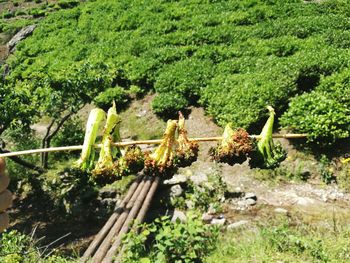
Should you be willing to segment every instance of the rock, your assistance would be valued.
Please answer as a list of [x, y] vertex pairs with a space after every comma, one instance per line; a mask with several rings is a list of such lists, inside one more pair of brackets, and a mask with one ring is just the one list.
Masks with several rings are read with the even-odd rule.
[[257, 199], [257, 198], [256, 194], [252, 193], [247, 193], [244, 195], [244, 199], [252, 199], [256, 201]]
[[147, 110], [143, 109], [140, 109], [136, 115], [136, 117], [140, 118], [145, 116], [147, 114]]
[[173, 185], [170, 189], [170, 195], [172, 198], [181, 196], [183, 192], [183, 190], [181, 186], [179, 185]]
[[215, 214], [217, 211], [213, 204], [210, 204], [207, 212], [209, 214]]
[[245, 201], [246, 205], [251, 206], [255, 205], [257, 202], [256, 200], [252, 199], [248, 198], [250, 199], [246, 199]]
[[197, 173], [189, 178], [191, 179], [191, 180], [194, 184], [199, 185], [204, 184], [202, 183], [208, 182], [208, 178], [207, 174], [203, 173]]
[[237, 208], [239, 210], [244, 210], [250, 206], [256, 205], [257, 201], [253, 199], [242, 199], [244, 200], [240, 200], [236, 202]]
[[102, 188], [99, 192], [99, 194], [102, 199], [107, 198], [115, 198], [117, 195], [117, 193], [115, 189], [107, 188]]
[[165, 180], [164, 179], [164, 184], [171, 185], [179, 184], [182, 183], [186, 183], [188, 179], [189, 178], [185, 175], [181, 174], [175, 174], [171, 179]]
[[249, 223], [249, 221], [245, 220], [242, 220], [238, 221], [234, 223], [232, 223], [229, 225], [227, 227], [228, 230], [236, 229], [240, 227]]
[[275, 214], [276, 213], [285, 214], [289, 213], [287, 212], [289, 211], [283, 208], [278, 208], [274, 209]]
[[186, 207], [191, 210], [192, 209], [196, 208], [195, 207], [195, 203], [191, 200], [185, 200]]
[[307, 206], [315, 203], [315, 200], [307, 197], [297, 197], [296, 199], [295, 197], [294, 203], [298, 205], [305, 206]]
[[173, 215], [171, 221], [174, 222], [177, 220], [181, 220], [179, 221], [184, 222], [188, 219], [187, 218], [184, 212], [183, 212], [179, 210], [174, 210]]
[[208, 223], [208, 222], [212, 222], [211, 221], [214, 217], [214, 216], [208, 213], [206, 213], [202, 215], [202, 220]]
[[214, 218], [214, 219], [211, 220], [211, 224], [214, 225], [224, 225], [226, 221], [226, 219], [225, 218], [219, 219]]
[[36, 25], [31, 25], [23, 28], [16, 34], [12, 38], [8, 43], [7, 45], [9, 49], [10, 52], [13, 52], [16, 46], [19, 42], [27, 37], [32, 34], [32, 33], [36, 27]]

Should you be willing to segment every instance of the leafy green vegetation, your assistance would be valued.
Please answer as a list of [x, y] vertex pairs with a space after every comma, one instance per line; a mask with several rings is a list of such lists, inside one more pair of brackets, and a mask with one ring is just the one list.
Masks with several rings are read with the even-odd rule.
[[261, 225], [258, 229], [250, 230], [245, 228], [235, 231], [228, 232], [221, 236], [217, 245], [216, 251], [204, 261], [208, 263], [215, 262], [230, 263], [228, 262], [274, 262], [278, 261], [289, 262], [347, 262], [350, 260], [350, 252], [348, 242], [350, 232], [348, 227], [343, 227], [338, 233], [326, 227], [314, 227], [307, 225], [290, 226], [284, 222], [281, 222], [274, 226], [267, 226]]
[[15, 263], [19, 262], [28, 263], [36, 262], [49, 263], [72, 263], [77, 261], [73, 258], [63, 257], [59, 255], [52, 254], [53, 251], [47, 246], [40, 246], [37, 242], [33, 237], [28, 235], [22, 234], [15, 230], [11, 230], [13, 231], [6, 232], [1, 235], [0, 240], [1, 245], [0, 248], [0, 258], [1, 262], [8, 263]]
[[[124, 239], [124, 248], [123, 262], [133, 263], [138, 262], [199, 262], [215, 248], [215, 243], [219, 234], [219, 227], [204, 224], [197, 214], [188, 213], [186, 222], [177, 221], [171, 222], [168, 216], [156, 219], [154, 223], [150, 224], [144, 224], [139, 234], [135, 229], [127, 234]], [[148, 248], [143, 244], [152, 236], [153, 241]]]
[[214, 209], [218, 212], [222, 210], [222, 202], [225, 198], [225, 193], [227, 190], [227, 185], [223, 180], [220, 173], [217, 171], [207, 174], [208, 181], [197, 183], [191, 181], [187, 182], [183, 192], [178, 196], [171, 198], [171, 203], [176, 209], [187, 210], [192, 210], [194, 209], [201, 212], [206, 212], [210, 207]]
[[[349, 136], [349, 98], [324, 91], [331, 85], [336, 94], [347, 94], [346, 72], [342, 75], [337, 72], [346, 71], [349, 65], [349, 22], [347, 18], [348, 3], [334, 0], [305, 3], [301, 0], [279, 1], [217, 1], [213, 2], [189, 1], [170, 2], [157, 0], [136, 2], [103, 0], [88, 2], [73, 8], [52, 13], [40, 22], [33, 35], [18, 46], [17, 51], [8, 61], [11, 70], [7, 77], [5, 86], [15, 86], [19, 93], [30, 92], [32, 100], [41, 102], [39, 107], [32, 114], [41, 115], [46, 108], [54, 116], [66, 109], [74, 111], [85, 103], [93, 101], [105, 104], [113, 98], [119, 104], [124, 105], [129, 90], [154, 91], [158, 94], [153, 102], [153, 110], [161, 116], [168, 117], [180, 110], [201, 103], [222, 127], [228, 122], [255, 132], [264, 118], [266, 105], [271, 105], [276, 109], [277, 117], [287, 110], [282, 119], [282, 125], [297, 131], [311, 133], [311, 140], [321, 138], [329, 142]], [[286, 106], [290, 98], [297, 95], [290, 105]], [[107, 91], [96, 100], [97, 93]], [[21, 100], [22, 108], [28, 104]]]

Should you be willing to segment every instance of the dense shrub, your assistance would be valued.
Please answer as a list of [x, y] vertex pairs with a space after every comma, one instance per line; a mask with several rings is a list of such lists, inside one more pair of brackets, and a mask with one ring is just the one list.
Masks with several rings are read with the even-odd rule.
[[[182, 222], [179, 220], [172, 222], [169, 217], [165, 216], [161, 218], [156, 219], [154, 223], [148, 225], [144, 224], [140, 234], [134, 230], [128, 233], [123, 240], [124, 244], [123, 262], [131, 263], [132, 262], [201, 262], [215, 247], [215, 243], [218, 237], [219, 231], [219, 227], [205, 224], [195, 213], [188, 213], [186, 222]], [[145, 240], [150, 240], [151, 235], [154, 240], [149, 249], [144, 246]]]
[[281, 117], [281, 124], [296, 131], [301, 132], [308, 133], [310, 141], [317, 139], [323, 142], [333, 142], [338, 139], [347, 138], [350, 136], [350, 73], [348, 69], [342, 72], [322, 79], [320, 85], [314, 90], [309, 93], [305, 93], [292, 99], [290, 103], [288, 111]]
[[177, 114], [178, 111], [187, 108], [188, 104], [188, 100], [183, 96], [180, 94], [176, 92], [168, 92], [166, 93], [162, 93], [156, 96], [152, 103], [152, 108], [155, 113], [165, 117], [166, 118], [173, 118], [178, 115]]
[[[201, 103], [221, 126], [230, 121], [253, 130], [266, 118], [262, 113], [268, 103], [275, 107], [278, 115], [285, 111], [290, 98], [317, 89], [322, 78], [343, 70], [349, 67], [349, 41], [350, 23], [348, 19], [350, 3], [334, 0], [305, 3], [301, 0], [279, 1], [192, 1], [120, 1], [103, 0], [87, 2], [69, 10], [61, 10], [46, 17], [39, 25], [32, 36], [21, 43], [9, 61], [11, 73], [5, 81], [17, 87], [19, 81], [36, 84], [31, 94], [36, 95], [38, 90], [40, 100], [51, 98], [49, 94], [42, 95], [43, 90], [54, 90], [57, 95], [63, 89], [61, 96], [90, 103], [98, 93], [115, 86], [128, 90], [133, 86], [139, 87], [144, 93], [154, 89], [158, 93], [153, 104], [154, 112], [164, 117], [176, 114], [177, 110]], [[295, 121], [285, 118], [283, 124], [293, 126]], [[69, 4], [70, 8], [78, 1], [60, 1]], [[78, 70], [85, 64], [90, 65], [90, 69]], [[341, 134], [340, 127], [336, 125], [334, 133]], [[345, 114], [340, 108], [338, 114]], [[295, 100], [303, 100], [304, 95]], [[316, 103], [315, 99], [307, 103]], [[313, 139], [320, 135], [315, 133]], [[88, 96], [82, 95], [88, 91]]]
[[117, 86], [113, 88], [109, 88], [102, 92], [96, 97], [94, 98], [94, 102], [96, 106], [101, 108], [105, 110], [106, 112], [112, 105], [113, 101], [115, 102], [118, 110], [124, 109], [126, 105], [127, 105], [130, 100], [130, 99], [127, 92], [122, 88]]

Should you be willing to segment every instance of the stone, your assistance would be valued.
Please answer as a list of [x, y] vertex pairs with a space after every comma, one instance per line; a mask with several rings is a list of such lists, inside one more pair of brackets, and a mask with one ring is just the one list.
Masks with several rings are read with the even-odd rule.
[[164, 184], [171, 185], [179, 184], [182, 183], [186, 183], [188, 179], [186, 175], [180, 174], [175, 174], [171, 179], [165, 180], [164, 179]]
[[170, 195], [172, 198], [181, 196], [183, 192], [183, 190], [181, 186], [177, 184], [178, 185], [173, 185], [170, 189]]
[[191, 179], [191, 180], [194, 184], [199, 185], [204, 184], [202, 183], [208, 182], [208, 178], [207, 174], [203, 173], [199, 172], [201, 173], [197, 173], [189, 178]]
[[227, 228], [229, 230], [236, 229], [240, 227], [249, 223], [249, 221], [245, 220], [242, 220], [235, 222], [228, 225]]
[[252, 199], [256, 201], [257, 199], [257, 198], [256, 194], [252, 193], [247, 193], [244, 195], [244, 199]]
[[23, 28], [17, 33], [16, 33], [8, 43], [7, 45], [10, 52], [13, 52], [17, 44], [22, 40], [31, 35], [34, 30], [36, 27], [36, 25], [30, 25], [28, 26]]
[[296, 199], [295, 197], [294, 203], [298, 205], [305, 206], [307, 206], [315, 203], [315, 200], [311, 198], [305, 197], [297, 197]]
[[248, 198], [250, 199], [246, 199], [245, 201], [246, 205], [251, 206], [256, 204], [258, 202], [256, 200], [252, 199]]
[[140, 109], [136, 115], [136, 117], [140, 118], [146, 116], [147, 112], [148, 111], [144, 109]]
[[217, 211], [213, 204], [210, 204], [207, 212], [209, 214], [215, 214]]
[[289, 211], [283, 208], [275, 208], [274, 211], [276, 213], [285, 214], [289, 213], [287, 212]]
[[215, 217], [214, 216], [208, 213], [206, 213], [202, 215], [202, 220], [208, 223], [212, 221], [211, 220]]
[[214, 225], [224, 225], [226, 221], [226, 219], [224, 218], [219, 219], [215, 218], [211, 220], [211, 224]]
[[191, 210], [192, 209], [196, 208], [195, 207], [195, 203], [191, 200], [185, 200], [186, 207]]
[[173, 215], [171, 221], [174, 222], [178, 220], [182, 221], [180, 222], [185, 222], [187, 219], [187, 217], [184, 212], [183, 212], [179, 210], [175, 209], [173, 213]]

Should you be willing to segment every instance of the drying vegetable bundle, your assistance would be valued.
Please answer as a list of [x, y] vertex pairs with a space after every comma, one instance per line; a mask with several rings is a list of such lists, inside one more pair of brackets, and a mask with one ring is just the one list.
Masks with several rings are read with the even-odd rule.
[[249, 164], [251, 168], [272, 169], [278, 167], [281, 162], [286, 159], [286, 152], [279, 143], [274, 143], [272, 136], [275, 112], [271, 106], [268, 106], [269, 113], [269, 117], [261, 132], [259, 141], [250, 138], [250, 137], [246, 130], [240, 128], [233, 130], [230, 123], [226, 125], [221, 143], [215, 148], [210, 149], [210, 154], [213, 160], [220, 162], [224, 162], [233, 165], [237, 163], [243, 163], [249, 156]]
[[94, 143], [95, 143], [100, 123], [106, 115], [104, 111], [100, 109], [93, 109], [89, 115], [81, 158], [77, 162], [78, 167], [83, 170], [90, 171], [94, 181], [100, 184], [110, 183], [123, 176], [137, 173], [143, 169], [144, 158], [141, 149], [136, 146], [129, 147], [123, 150], [118, 147], [112, 146], [112, 142], [121, 142], [120, 133], [120, 118], [116, 111], [116, 106], [113, 102], [113, 106], [108, 111], [105, 125], [103, 131], [100, 154], [97, 162], [95, 166], [95, 156]]
[[174, 153], [175, 134], [177, 127], [177, 121], [173, 120], [169, 120], [160, 145], [156, 149], [153, 153], [149, 152], [145, 153], [145, 164], [144, 173], [151, 175], [163, 175], [170, 172], [174, 169], [174, 159], [175, 151]]
[[178, 167], [185, 167], [190, 165], [197, 160], [199, 148], [199, 146], [197, 142], [188, 140], [187, 131], [185, 128], [185, 119], [181, 112], [179, 112], [178, 133], [177, 145], [175, 157], [175, 162]]
[[269, 111], [269, 117], [260, 134], [261, 138], [258, 142], [254, 141], [254, 148], [252, 152], [251, 150], [249, 164], [251, 168], [255, 168], [272, 169], [278, 167], [282, 161], [286, 159], [287, 153], [282, 147], [280, 143], [274, 143], [272, 136], [275, 112], [271, 106], [266, 107]]
[[[95, 181], [101, 184], [110, 183], [123, 176], [137, 173], [144, 169], [144, 173], [150, 175], [159, 175], [163, 176], [174, 171], [179, 167], [183, 167], [191, 165], [197, 159], [199, 147], [197, 142], [189, 139], [185, 127], [185, 119], [181, 113], [179, 113], [179, 120], [169, 120], [160, 145], [152, 152], [143, 153], [139, 147], [133, 146], [123, 149], [114, 146], [112, 142], [120, 142], [120, 118], [117, 113], [115, 104], [108, 111], [103, 133], [100, 153], [96, 166], [93, 168], [95, 162], [94, 145], [97, 136], [99, 125], [102, 120], [106, 115], [104, 111], [100, 109], [95, 109], [91, 111], [87, 125], [87, 129], [81, 157], [77, 163], [80, 168], [91, 172]], [[241, 128], [233, 129], [230, 123], [226, 125], [222, 138], [217, 147], [210, 150], [210, 154], [215, 161], [227, 163], [231, 165], [243, 163], [249, 157], [249, 163], [252, 168], [261, 168], [272, 169], [278, 166], [286, 157], [286, 153], [280, 145], [273, 142], [272, 135], [275, 112], [272, 107], [268, 107], [270, 115], [260, 135], [261, 139], [258, 141], [251, 139], [247, 131]], [[178, 130], [178, 138], [174, 137]]]
[[230, 123], [225, 126], [222, 142], [215, 148], [210, 148], [210, 154], [215, 161], [229, 163], [227, 164], [233, 165], [237, 163], [242, 163], [246, 160], [249, 153], [252, 149], [252, 142], [246, 130], [240, 128], [233, 130]]
[[[190, 141], [187, 136], [187, 131], [185, 128], [185, 119], [181, 113], [179, 113], [179, 121], [171, 120], [167, 121], [167, 126], [164, 134], [161, 143], [153, 153], [147, 152], [145, 156], [145, 164], [144, 173], [151, 175], [165, 175], [175, 170], [179, 167], [183, 167], [191, 165], [195, 161], [197, 160], [198, 154], [198, 143]], [[175, 139], [176, 130], [178, 130], [178, 137], [179, 138]]]

